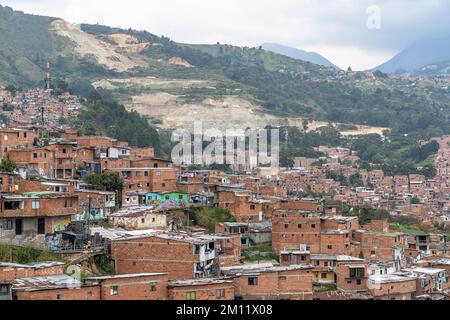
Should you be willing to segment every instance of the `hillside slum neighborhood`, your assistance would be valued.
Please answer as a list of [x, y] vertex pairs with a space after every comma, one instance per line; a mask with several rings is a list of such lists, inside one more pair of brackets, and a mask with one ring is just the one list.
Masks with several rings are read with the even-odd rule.
[[[447, 233], [407, 228], [391, 222], [390, 217], [414, 217], [424, 226], [447, 225], [450, 217], [450, 137], [435, 139], [441, 147], [434, 161], [438, 173], [432, 180], [419, 175], [387, 176], [380, 170], [366, 171], [353, 166], [359, 159], [357, 153], [344, 148], [318, 147], [327, 156], [320, 159], [296, 158], [294, 169], [262, 167], [240, 169], [240, 173], [229, 174], [218, 170], [189, 170], [157, 157], [153, 148], [138, 148], [109, 137], [79, 135], [76, 131], [54, 123], [64, 134], [43, 144], [40, 126], [20, 126], [18, 117], [14, 126], [0, 128], [0, 157], [15, 162], [14, 172], [0, 172], [0, 243], [16, 247], [32, 247], [46, 250], [66, 261], [38, 261], [28, 264], [0, 261], [0, 300], [335, 300], [448, 300], [450, 296], [448, 237]], [[197, 225], [191, 218], [203, 208], [224, 209], [231, 213], [233, 221], [217, 221], [211, 230]], [[109, 274], [99, 272], [81, 276], [71, 272], [96, 256], [111, 259], [114, 271]], [[117, 174], [123, 184], [122, 192], [101, 190], [85, 181], [91, 174]], [[386, 210], [391, 216], [363, 221], [351, 212], [361, 207]], [[352, 187], [329, 178], [330, 171], [348, 178], [358, 173], [362, 186]], [[68, 107], [60, 115], [77, 110], [77, 100], [68, 96], [61, 102]], [[40, 94], [30, 93], [34, 100]]]

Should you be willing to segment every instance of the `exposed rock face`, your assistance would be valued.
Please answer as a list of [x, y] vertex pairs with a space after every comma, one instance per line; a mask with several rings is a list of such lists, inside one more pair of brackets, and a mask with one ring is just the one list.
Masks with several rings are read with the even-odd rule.
[[77, 54], [83, 57], [92, 57], [100, 64], [111, 70], [115, 70], [119, 72], [124, 72], [137, 67], [146, 67], [147, 65], [145, 61], [137, 57], [130, 57], [115, 50], [119, 47], [103, 41], [92, 35], [82, 31], [80, 27], [69, 23], [61, 19], [57, 19], [52, 24], [52, 31], [56, 33], [57, 35], [68, 38], [75, 43], [74, 49]]
[[173, 57], [167, 62], [172, 65], [178, 65], [183, 66], [187, 68], [192, 68], [193, 66], [187, 61], [179, 57]]

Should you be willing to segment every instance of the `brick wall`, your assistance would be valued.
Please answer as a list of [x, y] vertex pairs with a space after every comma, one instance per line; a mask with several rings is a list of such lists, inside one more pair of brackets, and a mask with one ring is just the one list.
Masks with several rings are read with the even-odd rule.
[[66, 288], [60, 289], [42, 290], [36, 291], [15, 291], [14, 294], [17, 300], [37, 300], [41, 301], [46, 300], [100, 300], [100, 290], [99, 286], [88, 286], [74, 289], [70, 289]]
[[64, 265], [59, 266], [54, 266], [46, 268], [31, 268], [0, 266], [0, 282], [4, 281], [9, 282], [19, 278], [42, 277], [56, 275], [64, 275]]
[[169, 279], [188, 279], [194, 277], [194, 264], [199, 261], [199, 258], [193, 254], [193, 246], [189, 243], [170, 240], [166, 240], [154, 237], [145, 238], [122, 241], [113, 241], [111, 245], [111, 256], [115, 259], [116, 271], [118, 274], [151, 273], [163, 272], [169, 274]]
[[[240, 297], [244, 300], [312, 300], [312, 272], [311, 268], [306, 270], [301, 270], [265, 272], [258, 275], [252, 276], [243, 275], [234, 277], [235, 295]], [[257, 285], [249, 285], [249, 278], [257, 278]]]
[[195, 300], [234, 300], [234, 288], [233, 284], [227, 283], [222, 284], [215, 284], [195, 285], [191, 285], [171, 287], [169, 286], [169, 291], [168, 296], [170, 300], [175, 300], [180, 301], [192, 299], [195, 295]]

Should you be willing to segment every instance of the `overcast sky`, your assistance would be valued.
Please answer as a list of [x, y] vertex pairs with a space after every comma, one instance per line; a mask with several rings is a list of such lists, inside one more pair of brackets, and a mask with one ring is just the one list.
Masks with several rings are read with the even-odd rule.
[[[274, 42], [320, 53], [342, 68], [349, 66], [359, 70], [371, 68], [383, 63], [407, 46], [424, 37], [450, 36], [450, 0], [125, 0], [0, 0], [0, 3], [26, 12], [60, 17], [74, 23], [98, 23], [118, 27], [131, 27], [140, 30], [144, 29], [157, 35], [165, 35], [178, 42], [195, 43], [226, 43], [243, 46], [256, 46], [266, 42]], [[367, 28], [367, 20], [377, 16], [377, 11], [372, 11], [369, 15], [366, 10], [375, 4], [380, 10], [380, 28]]]

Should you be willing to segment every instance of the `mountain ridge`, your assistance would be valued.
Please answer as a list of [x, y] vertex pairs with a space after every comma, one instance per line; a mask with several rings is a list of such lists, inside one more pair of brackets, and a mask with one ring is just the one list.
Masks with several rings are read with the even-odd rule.
[[[133, 103], [139, 103], [142, 108], [162, 108], [167, 103], [175, 107], [181, 106], [202, 105], [202, 110], [228, 107], [222, 103], [232, 97], [258, 107], [258, 111], [280, 117], [294, 117], [309, 121], [318, 120], [326, 122], [356, 124], [388, 128], [403, 135], [416, 132], [418, 136], [428, 137], [450, 132], [450, 111], [447, 106], [450, 92], [443, 90], [439, 83], [431, 81], [419, 82], [413, 86], [407, 81], [380, 73], [356, 72], [347, 72], [288, 57], [258, 48], [240, 47], [224, 44], [201, 45], [177, 43], [167, 37], [159, 37], [147, 31], [115, 28], [100, 25], [84, 24], [74, 27], [66, 22], [54, 24], [61, 19], [28, 15], [0, 7], [0, 34], [0, 83], [7, 85], [31, 86], [42, 85], [46, 70], [46, 62], [50, 60], [53, 79], [65, 79], [76, 94], [85, 95], [93, 90], [92, 83], [103, 83], [96, 89], [103, 97], [114, 99], [129, 105], [129, 111], [135, 110]], [[190, 109], [186, 109], [185, 115], [193, 119]], [[150, 121], [162, 121], [148, 117]]]
[[276, 43], [265, 43], [261, 46], [264, 50], [271, 51], [275, 53], [287, 56], [292, 58], [309, 62], [327, 67], [341, 69], [327, 59], [321, 55], [315, 52], [310, 52]]
[[450, 36], [446, 37], [438, 38], [425, 38], [414, 43], [400, 52], [391, 59], [383, 64], [373, 69], [388, 73], [394, 74], [405, 73], [413, 73], [428, 65], [441, 63], [450, 60]]

